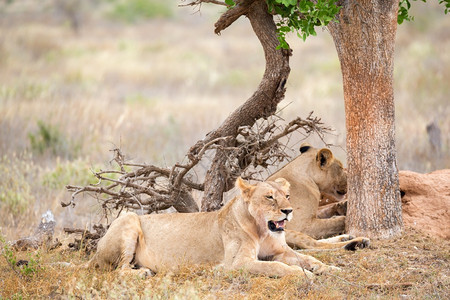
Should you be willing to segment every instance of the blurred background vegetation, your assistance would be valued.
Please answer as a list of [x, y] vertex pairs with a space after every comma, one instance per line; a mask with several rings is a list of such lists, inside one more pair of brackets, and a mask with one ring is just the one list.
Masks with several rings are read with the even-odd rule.
[[[58, 226], [83, 226], [91, 220], [97, 222], [99, 208], [91, 198], [75, 209], [62, 209], [59, 202], [70, 197], [63, 187], [67, 184], [84, 185], [95, 181], [89, 170], [107, 168], [111, 157], [110, 149], [119, 146], [132, 160], [167, 166], [181, 160], [190, 146], [221, 123], [231, 112], [254, 92], [264, 71], [264, 56], [247, 20], [243, 18], [217, 37], [213, 32], [213, 25], [224, 8], [203, 5], [200, 11], [191, 7], [178, 7], [178, 1], [151, 0], [0, 0], [0, 169], [2, 176], [0, 183], [0, 230], [10, 239], [29, 234], [40, 215], [50, 208], [55, 213]], [[414, 3], [412, 13], [416, 20], [399, 25], [396, 45], [395, 84], [398, 168], [422, 172], [450, 167], [449, 149], [450, 113], [450, 19], [437, 4]], [[291, 62], [292, 69], [280, 114], [288, 121], [296, 116], [305, 117], [311, 110], [336, 131], [325, 139], [345, 163], [345, 126], [342, 84], [339, 62], [330, 36], [325, 30], [303, 42], [294, 35], [287, 38], [294, 52]], [[301, 138], [300, 133], [292, 139], [294, 154]], [[323, 145], [318, 138], [310, 138], [310, 142], [319, 146]]]

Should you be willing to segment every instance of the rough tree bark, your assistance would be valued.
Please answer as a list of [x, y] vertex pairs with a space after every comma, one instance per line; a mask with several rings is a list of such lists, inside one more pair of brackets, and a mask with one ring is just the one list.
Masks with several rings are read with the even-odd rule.
[[[205, 143], [219, 137], [230, 136], [235, 137], [240, 126], [250, 126], [254, 124], [257, 119], [268, 117], [275, 113], [278, 103], [284, 98], [285, 90], [285, 84], [290, 72], [289, 62], [290, 50], [280, 49], [276, 49], [279, 44], [277, 37], [276, 28], [273, 17], [268, 11], [267, 5], [264, 0], [245, 0], [237, 3], [235, 7], [225, 12], [215, 25], [215, 32], [218, 34], [242, 15], [246, 15], [249, 19], [252, 27], [262, 46], [265, 54], [266, 65], [265, 72], [256, 92], [241, 106], [237, 109], [223, 122], [219, 128], [209, 133], [204, 140], [198, 142], [191, 150], [198, 148]], [[202, 202], [202, 211], [212, 211], [221, 208], [223, 193], [232, 188], [235, 178], [228, 178], [227, 174], [224, 170], [226, 159], [226, 153], [218, 150], [207, 173], [205, 180], [204, 196]], [[232, 146], [233, 140], [224, 146]]]
[[386, 238], [400, 234], [402, 226], [401, 206], [395, 143], [393, 78], [394, 50], [397, 21], [398, 1], [363, 0], [361, 1], [343, 1], [343, 7], [337, 17], [339, 23], [333, 23], [328, 26], [334, 41], [340, 61], [343, 78], [347, 135], [348, 191], [347, 231], [353, 235]]

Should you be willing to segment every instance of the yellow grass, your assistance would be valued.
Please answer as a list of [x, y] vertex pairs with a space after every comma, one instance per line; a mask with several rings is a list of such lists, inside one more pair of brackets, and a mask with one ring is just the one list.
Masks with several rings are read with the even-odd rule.
[[[243, 271], [226, 271], [208, 266], [186, 266], [177, 272], [162, 272], [148, 279], [143, 279], [133, 275], [121, 275], [117, 272], [108, 272], [85, 269], [79, 266], [87, 260], [80, 253], [62, 252], [58, 250], [49, 252], [41, 251], [40, 268], [35, 274], [27, 279], [12, 270], [4, 258], [0, 258], [0, 298], [40, 298], [53, 297], [117, 299], [145, 298], [160, 299], [228, 299], [232, 298], [255, 299], [354, 299], [358, 298], [379, 299], [448, 299], [450, 284], [449, 253], [450, 242], [427, 237], [414, 230], [407, 230], [403, 236], [389, 241], [373, 241], [371, 248], [351, 252], [343, 250], [317, 252], [313, 251], [308, 253], [327, 263], [342, 268], [342, 272], [318, 276], [312, 282], [298, 276], [289, 276], [282, 278], [273, 278], [253, 275]], [[71, 262], [76, 266], [64, 267], [57, 262]], [[27, 259], [27, 253], [17, 253], [18, 258]]]

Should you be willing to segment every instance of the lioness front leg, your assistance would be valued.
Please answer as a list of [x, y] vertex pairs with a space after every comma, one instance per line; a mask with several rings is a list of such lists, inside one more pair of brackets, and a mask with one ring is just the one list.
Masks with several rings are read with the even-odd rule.
[[343, 248], [347, 250], [355, 250], [358, 248], [364, 248], [369, 246], [370, 240], [367, 238], [362, 237], [354, 238], [348, 235], [343, 235], [332, 238], [325, 239], [319, 240], [314, 239], [307, 235], [301, 232], [290, 230], [286, 230], [286, 241], [289, 246], [295, 249], [336, 249]]
[[296, 265], [291, 266], [282, 262], [276, 261], [260, 261], [255, 256], [256, 250], [253, 244], [241, 245], [234, 243], [230, 243], [225, 252], [224, 267], [228, 269], [238, 270], [243, 268], [247, 270], [251, 273], [269, 276], [273, 276], [282, 277], [288, 275], [300, 275], [310, 277], [315, 276], [310, 272], [303, 269]]
[[296, 265], [291, 266], [282, 262], [278, 261], [262, 261], [250, 259], [243, 260], [237, 261], [233, 264], [233, 269], [238, 270], [243, 268], [247, 270], [251, 273], [275, 277], [282, 277], [288, 275], [298, 275], [305, 276], [309, 278], [313, 278], [314, 276], [311, 272]]
[[321, 262], [312, 256], [301, 254], [289, 248], [287, 248], [285, 252], [281, 254], [274, 257], [274, 260], [282, 262], [288, 265], [293, 266], [297, 265], [317, 275], [330, 272], [331, 271], [339, 271], [340, 268], [332, 266], [327, 265]]
[[354, 250], [368, 247], [370, 244], [370, 239], [365, 237], [356, 237], [356, 238], [350, 235], [346, 234], [342, 235], [341, 235], [330, 238], [318, 240], [319, 243], [330, 243], [334, 245], [343, 245], [343, 248], [347, 250]]

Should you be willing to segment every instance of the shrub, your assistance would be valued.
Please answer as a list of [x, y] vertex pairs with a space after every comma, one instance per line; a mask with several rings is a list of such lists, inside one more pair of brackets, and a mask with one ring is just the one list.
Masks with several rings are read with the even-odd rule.
[[31, 146], [31, 150], [41, 155], [48, 152], [52, 154], [69, 158], [76, 156], [80, 150], [80, 146], [74, 143], [69, 142], [63, 135], [59, 129], [56, 126], [46, 123], [40, 119], [37, 123], [38, 128], [37, 132], [33, 133], [29, 133], [28, 136]]
[[167, 3], [163, 1], [153, 0], [127, 0], [123, 1], [117, 1], [113, 7], [111, 14], [112, 17], [116, 19], [128, 22], [134, 22], [138, 20], [146, 19], [150, 19], [158, 17], [167, 18], [172, 16], [172, 11]]
[[78, 159], [73, 161], [68, 161], [62, 162], [58, 159], [56, 165], [54, 169], [46, 172], [42, 178], [42, 183], [43, 185], [52, 189], [61, 189], [65, 186], [69, 184], [81, 185], [83, 186], [96, 183], [98, 181], [95, 177], [90, 170], [91, 166], [88, 162], [82, 159]]

